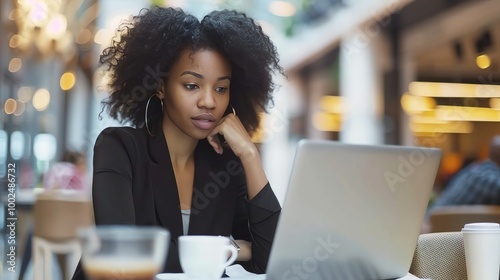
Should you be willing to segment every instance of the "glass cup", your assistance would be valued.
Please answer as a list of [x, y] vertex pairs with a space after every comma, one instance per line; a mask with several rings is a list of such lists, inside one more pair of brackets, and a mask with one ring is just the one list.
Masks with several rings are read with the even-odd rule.
[[162, 270], [168, 250], [170, 235], [169, 231], [163, 228], [147, 226], [98, 226], [81, 229], [77, 232], [79, 237], [82, 249], [82, 265], [87, 277], [93, 280], [153, 280], [158, 273]]

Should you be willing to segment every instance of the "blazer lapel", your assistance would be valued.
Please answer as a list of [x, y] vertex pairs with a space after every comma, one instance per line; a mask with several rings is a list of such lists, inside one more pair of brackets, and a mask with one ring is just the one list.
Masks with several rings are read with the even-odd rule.
[[152, 137], [149, 137], [149, 155], [151, 170], [150, 177], [154, 195], [155, 208], [161, 224], [163, 226], [170, 230], [172, 236], [179, 236], [183, 234], [182, 229], [182, 222], [179, 197], [174, 173], [168, 149], [168, 147], [160, 126], [160, 129], [156, 129], [159, 133]]
[[190, 221], [188, 233], [191, 234], [211, 234], [210, 229], [215, 217], [214, 212], [216, 209], [214, 199], [214, 197], [208, 197], [205, 193], [205, 188], [208, 184], [212, 183], [209, 175], [211, 166], [215, 163], [213, 159], [214, 155], [211, 155], [211, 151], [207, 147], [208, 143], [204, 140], [200, 140], [195, 151], [195, 171], [193, 185], [193, 194], [192, 199]]

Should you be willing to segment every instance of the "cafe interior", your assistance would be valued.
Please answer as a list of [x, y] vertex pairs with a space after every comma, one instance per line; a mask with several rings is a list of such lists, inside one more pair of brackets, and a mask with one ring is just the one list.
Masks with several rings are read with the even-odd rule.
[[[237, 9], [254, 18], [275, 44], [288, 77], [276, 76], [277, 88], [273, 96], [274, 102], [261, 115], [260, 126], [252, 138], [258, 147], [267, 176], [280, 203], [285, 200], [295, 149], [300, 139], [320, 139], [367, 145], [394, 145], [435, 147], [442, 150], [442, 158], [429, 201], [429, 206], [442, 193], [455, 175], [470, 164], [479, 163], [487, 159], [491, 139], [500, 132], [500, 2], [495, 0], [244, 0], [1, 0], [0, 5], [0, 101], [2, 105], [0, 128], [0, 178], [2, 182], [0, 216], [1, 279], [69, 279], [79, 258], [74, 228], [92, 224], [91, 192], [93, 147], [99, 133], [106, 127], [124, 125], [101, 113], [101, 101], [108, 96], [105, 85], [110, 76], [98, 65], [99, 55], [111, 41], [115, 30], [122, 20], [152, 5], [179, 7], [200, 17], [212, 9]], [[80, 190], [84, 203], [67, 210], [37, 203], [46, 191], [59, 187], [47, 184], [51, 170], [60, 163], [68, 161], [68, 151], [77, 157], [73, 163], [82, 169], [85, 188]], [[449, 216], [433, 218], [424, 233], [459, 231], [465, 220], [453, 221], [450, 212]], [[487, 208], [463, 215], [500, 222], [500, 210]], [[16, 272], [8, 271], [8, 252], [15, 237]], [[14, 231], [8, 225], [16, 218]], [[56, 257], [56, 252], [70, 258]], [[8, 193], [16, 193], [14, 200]], [[439, 219], [440, 225], [432, 225]]]

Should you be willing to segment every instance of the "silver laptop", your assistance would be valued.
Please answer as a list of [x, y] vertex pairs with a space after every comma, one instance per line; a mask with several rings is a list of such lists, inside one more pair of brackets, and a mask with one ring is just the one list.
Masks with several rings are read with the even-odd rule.
[[298, 143], [288, 188], [269, 260], [266, 279], [273, 280], [333, 279], [348, 280], [375, 280], [400, 278], [408, 273], [441, 157], [441, 150], [433, 148], [394, 146], [376, 146], [343, 144], [335, 141], [302, 140]]

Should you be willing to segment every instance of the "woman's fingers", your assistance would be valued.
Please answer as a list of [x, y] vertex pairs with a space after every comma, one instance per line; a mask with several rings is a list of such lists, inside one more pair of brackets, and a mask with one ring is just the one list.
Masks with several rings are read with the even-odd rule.
[[218, 134], [224, 135], [222, 131], [221, 130], [221, 124], [226, 120], [227, 116], [224, 116], [219, 122], [210, 133], [208, 137], [207, 135], [207, 139], [209, 143], [214, 149], [218, 154], [222, 154], [223, 152], [222, 144], [221, 144], [219, 139]]
[[239, 157], [242, 155], [248, 154], [254, 152], [255, 146], [252, 141], [246, 130], [241, 122], [238, 117], [233, 114], [229, 114], [220, 121], [207, 138], [207, 139], [211, 145], [217, 153], [222, 154], [223, 149], [217, 134], [223, 135], [228, 145], [235, 154]]
[[216, 130], [214, 129], [211, 134], [207, 137], [207, 139], [209, 143], [214, 149], [218, 154], [222, 154], [223, 150], [223, 149], [218, 137], [217, 136], [218, 132], [215, 132], [213, 135], [212, 133]]

